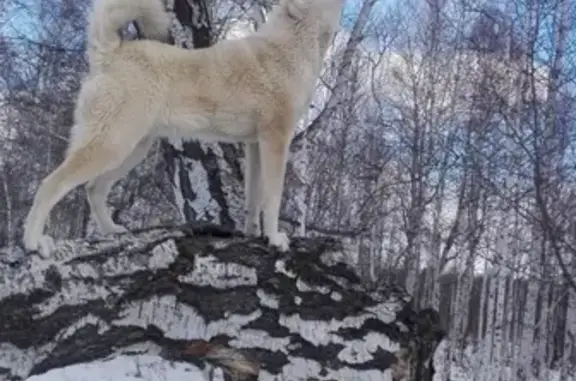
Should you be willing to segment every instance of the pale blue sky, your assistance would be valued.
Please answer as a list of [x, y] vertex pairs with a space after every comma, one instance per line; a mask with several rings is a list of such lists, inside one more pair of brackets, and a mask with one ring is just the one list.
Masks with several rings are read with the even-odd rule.
[[[10, 13], [9, 18], [9, 22], [0, 27], [0, 35], [8, 36], [14, 38], [24, 38], [32, 40], [39, 40], [39, 36], [43, 30], [41, 23], [37, 21], [40, 16], [38, 4], [38, 0], [20, 0], [9, 2], [8, 7]], [[542, 19], [542, 37], [540, 40], [539, 54], [542, 61], [546, 60], [551, 49], [550, 48], [551, 41], [550, 36], [549, 26], [551, 26], [551, 18]], [[347, 28], [351, 27], [354, 17], [357, 13], [361, 4], [362, 0], [346, 0], [341, 22], [343, 27]], [[375, 6], [374, 15], [383, 14], [389, 6], [401, 4], [394, 0], [379, 0]], [[572, 44], [572, 51], [567, 51], [567, 60], [573, 63], [576, 56], [576, 51], [574, 51], [574, 44]], [[573, 29], [569, 41], [576, 41], [576, 36]], [[84, 36], [78, 36], [78, 42], [82, 43]], [[81, 0], [89, 4], [93, 0]], [[574, 10], [576, 14], [576, 2], [575, 2]]]

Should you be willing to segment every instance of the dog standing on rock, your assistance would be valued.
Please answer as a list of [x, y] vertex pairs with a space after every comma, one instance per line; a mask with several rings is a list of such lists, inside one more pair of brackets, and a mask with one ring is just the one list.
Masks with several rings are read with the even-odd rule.
[[[288, 236], [278, 230], [279, 212], [289, 145], [297, 122], [309, 105], [325, 54], [339, 25], [342, 0], [280, 0], [266, 23], [257, 31], [241, 39], [217, 42], [213, 47], [196, 50], [183, 49], [162, 42], [168, 39], [170, 20], [160, 0], [95, 0], [89, 21], [88, 46], [89, 72], [81, 87], [75, 110], [75, 122], [65, 160], [41, 183], [25, 224], [24, 245], [27, 250], [37, 250], [46, 257], [54, 248], [54, 240], [43, 232], [50, 211], [58, 201], [74, 188], [85, 183], [89, 203], [100, 231], [105, 234], [125, 232], [125, 227], [115, 224], [106, 206], [107, 195], [115, 182], [124, 176], [143, 159], [156, 139], [171, 136], [209, 141], [244, 142], [246, 146], [245, 206], [247, 211], [245, 233], [252, 236], [260, 230], [259, 215], [263, 213], [263, 232], [270, 244], [285, 252], [289, 246]], [[117, 30], [132, 20], [137, 21], [148, 40], [122, 41]]]

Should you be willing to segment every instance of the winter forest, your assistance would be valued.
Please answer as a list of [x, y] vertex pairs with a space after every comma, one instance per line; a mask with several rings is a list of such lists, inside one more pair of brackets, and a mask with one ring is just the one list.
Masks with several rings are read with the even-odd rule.
[[[436, 380], [576, 381], [576, 2], [570, 0], [347, 0], [342, 12], [341, 27], [328, 54], [309, 112], [300, 120], [291, 148], [282, 203], [281, 228], [294, 237], [334, 237], [345, 243], [355, 268], [368, 289], [388, 281], [404, 287], [420, 308], [436, 308], [448, 334], [435, 353]], [[0, 0], [0, 248], [20, 245], [23, 224], [40, 181], [62, 161], [71, 125], [75, 98], [87, 66], [85, 53], [88, 0]], [[189, 221], [206, 221], [239, 230], [243, 223], [243, 150], [240, 145], [169, 140], [158, 142], [140, 165], [114, 187], [108, 200], [114, 219], [131, 229]], [[238, 38], [262, 24], [274, 0], [188, 0], [199, 13], [188, 28], [174, 22], [174, 44], [188, 48], [203, 48], [220, 40]], [[77, 188], [57, 205], [51, 215], [48, 231], [56, 238], [81, 238], [95, 233], [84, 189]], [[126, 39], [138, 38], [138, 28], [130, 24], [123, 32]]]

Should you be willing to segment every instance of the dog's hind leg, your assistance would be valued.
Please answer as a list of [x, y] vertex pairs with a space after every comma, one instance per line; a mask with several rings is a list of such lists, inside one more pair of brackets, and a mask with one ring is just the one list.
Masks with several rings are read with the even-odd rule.
[[121, 225], [115, 223], [112, 218], [106, 205], [107, 196], [114, 184], [119, 180], [125, 176], [137, 165], [144, 159], [155, 141], [154, 137], [146, 137], [139, 143], [131, 154], [124, 160], [120, 166], [97, 177], [87, 183], [85, 187], [89, 204], [99, 230], [102, 234], [120, 233], [125, 232], [127, 229]]
[[244, 233], [248, 236], [256, 235], [260, 235], [260, 214], [261, 210], [260, 206], [261, 200], [261, 170], [260, 155], [258, 143], [246, 143], [245, 146], [246, 165], [245, 174], [245, 201], [246, 217], [244, 229]]
[[24, 247], [29, 250], [37, 250], [46, 257], [54, 248], [53, 240], [48, 236], [43, 234], [44, 227], [50, 211], [59, 200], [63, 198], [66, 194], [77, 186], [91, 180], [97, 176], [113, 169], [122, 163], [132, 150], [123, 145], [109, 145], [103, 136], [92, 140], [84, 146], [78, 147], [71, 151], [59, 167], [43, 180], [35, 196], [33, 205], [27, 217], [24, 229]]

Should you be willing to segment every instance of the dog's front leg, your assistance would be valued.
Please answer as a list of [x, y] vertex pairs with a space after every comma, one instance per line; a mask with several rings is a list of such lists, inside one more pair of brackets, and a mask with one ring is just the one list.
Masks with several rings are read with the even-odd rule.
[[[282, 251], [287, 251], [289, 248], [289, 239], [285, 233], [279, 232], [279, 216], [284, 180], [289, 143], [290, 143], [290, 126], [281, 126], [272, 126], [275, 130], [263, 132], [260, 137], [259, 142], [261, 165], [261, 172], [264, 197], [263, 204], [263, 228], [264, 236], [268, 239], [270, 244], [277, 247]], [[286, 129], [279, 130], [284, 127]]]
[[248, 236], [260, 236], [261, 188], [261, 175], [260, 155], [258, 143], [246, 143], [245, 146], [245, 207], [245, 214], [246, 218], [244, 228], [244, 233]]

